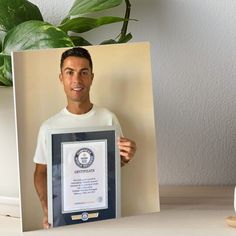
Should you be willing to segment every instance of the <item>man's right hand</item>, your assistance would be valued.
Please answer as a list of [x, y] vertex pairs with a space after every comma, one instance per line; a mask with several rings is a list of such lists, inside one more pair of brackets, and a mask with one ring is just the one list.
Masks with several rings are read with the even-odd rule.
[[43, 211], [43, 227], [44, 229], [48, 229], [50, 228], [50, 224], [48, 222], [48, 216], [47, 197], [47, 165], [41, 164], [36, 164], [36, 166], [34, 174], [34, 184], [38, 195], [40, 200]]
[[43, 227], [44, 229], [48, 229], [52, 226], [48, 223], [48, 216], [46, 213], [43, 217]]

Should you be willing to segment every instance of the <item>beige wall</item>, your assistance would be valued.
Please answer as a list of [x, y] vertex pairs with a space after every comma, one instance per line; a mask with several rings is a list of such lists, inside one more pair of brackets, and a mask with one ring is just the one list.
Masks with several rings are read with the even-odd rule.
[[[154, 118], [149, 43], [137, 43], [135, 44], [130, 44], [88, 47], [93, 59], [95, 76], [91, 93], [91, 100], [98, 105], [106, 107], [113, 111], [118, 117], [122, 126], [125, 136], [135, 140], [138, 146], [138, 150], [134, 160], [129, 165], [122, 168], [122, 215], [126, 216], [159, 211], [159, 196], [157, 176], [157, 156]], [[36, 142], [37, 133], [40, 125], [43, 121], [66, 105], [65, 98], [62, 87], [58, 80], [60, 55], [65, 49], [53, 49], [49, 50], [20, 52], [14, 53], [15, 95], [16, 100], [17, 120], [18, 141], [19, 153], [23, 229], [28, 230], [36, 229], [41, 227], [41, 211], [39, 201], [34, 190], [33, 181], [33, 177], [34, 165], [32, 160], [34, 153]]]

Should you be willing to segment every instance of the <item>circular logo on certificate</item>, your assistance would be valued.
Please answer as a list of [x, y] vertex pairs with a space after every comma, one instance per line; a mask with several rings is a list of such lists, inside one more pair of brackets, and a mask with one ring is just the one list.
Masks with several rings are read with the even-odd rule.
[[91, 166], [94, 161], [94, 154], [92, 150], [88, 148], [82, 148], [78, 150], [75, 155], [74, 160], [77, 166], [79, 166], [81, 168], [87, 168]]
[[82, 221], [87, 221], [89, 217], [88, 218], [88, 213], [87, 212], [83, 212], [81, 216]]

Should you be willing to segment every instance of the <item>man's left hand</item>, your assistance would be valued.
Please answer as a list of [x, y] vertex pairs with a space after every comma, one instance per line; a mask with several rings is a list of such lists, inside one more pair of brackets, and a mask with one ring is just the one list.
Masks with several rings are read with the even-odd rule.
[[126, 164], [133, 158], [137, 148], [136, 147], [136, 143], [128, 138], [120, 137], [118, 140], [118, 146], [120, 151], [121, 161], [121, 162], [123, 165]]

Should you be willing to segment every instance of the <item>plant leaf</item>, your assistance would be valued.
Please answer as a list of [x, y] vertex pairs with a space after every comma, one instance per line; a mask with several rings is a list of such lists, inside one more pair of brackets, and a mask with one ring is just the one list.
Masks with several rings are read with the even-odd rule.
[[79, 46], [86, 46], [93, 45], [91, 43], [86, 40], [82, 37], [78, 36], [70, 36], [71, 40], [73, 41], [74, 45]]
[[3, 54], [0, 53], [0, 68], [4, 63], [4, 58]]
[[115, 7], [121, 4], [123, 0], [98, 0], [94, 1], [88, 0], [75, 0], [75, 1], [72, 7], [69, 12], [69, 16], [75, 16], [93, 12], [100, 11], [111, 8]]
[[122, 38], [120, 39], [119, 39], [118, 43], [126, 43], [131, 40], [133, 36], [132, 35], [130, 32], [129, 34], [125, 35], [126, 36]]
[[69, 47], [74, 45], [70, 38], [64, 32], [48, 23], [40, 21], [27, 21], [17, 26], [8, 32], [4, 39], [3, 44], [3, 50], [4, 54], [10, 54], [11, 51], [15, 51], [31, 49], [55, 48], [64, 47]]
[[110, 40], [106, 40], [100, 43], [100, 45], [111, 44], [117, 44], [117, 42], [113, 39], [108, 39]]
[[4, 39], [3, 44], [3, 51], [0, 55], [1, 61], [3, 61], [0, 66], [0, 82], [7, 86], [11, 86], [12, 84], [11, 59], [10, 55], [11, 51], [15, 51], [31, 49], [56, 48], [63, 47], [67, 47], [74, 46], [72, 41], [64, 32], [57, 28], [45, 22], [39, 21], [28, 21], [23, 23], [22, 23], [11, 30], [7, 33]]
[[118, 17], [117, 17], [105, 16], [107, 17], [102, 17], [95, 19], [96, 18], [81, 17], [75, 18], [68, 20], [63, 24], [57, 27], [59, 28], [65, 32], [72, 31], [77, 33], [81, 33], [86, 32], [93, 29], [103, 25], [120, 22], [125, 21], [126, 19]]
[[117, 41], [113, 39], [106, 40], [100, 43], [100, 45], [108, 44], [112, 44], [125, 43], [132, 39], [132, 34], [130, 33], [128, 34], [124, 37], [121, 39], [120, 39]]
[[8, 86], [12, 86], [12, 80], [11, 63], [11, 57], [8, 55], [4, 55], [0, 54], [0, 58], [3, 62], [3, 63], [0, 67], [0, 83], [3, 85]]
[[3, 40], [6, 34], [6, 33], [2, 31], [2, 33], [0, 30], [0, 53], [2, 50], [2, 46]]
[[0, 30], [4, 31], [8, 31], [19, 24], [26, 21], [31, 20], [38, 20], [43, 21], [43, 18], [39, 9], [37, 6], [26, 0], [0, 0]]

